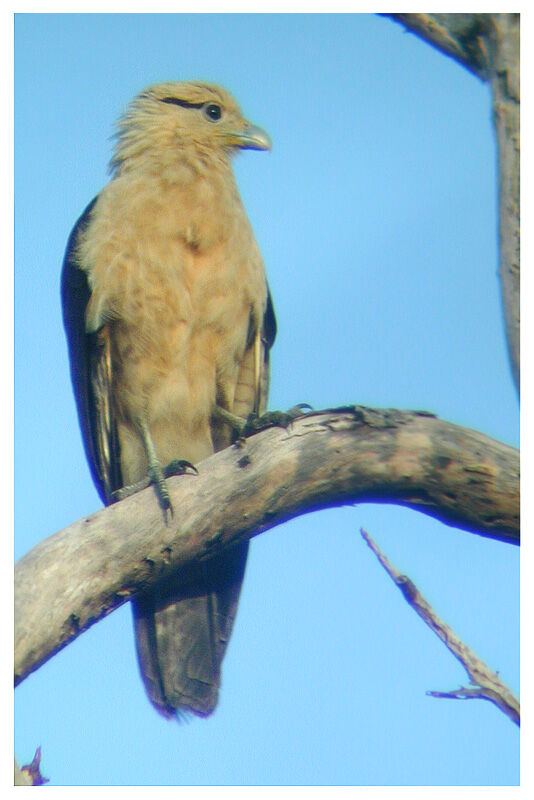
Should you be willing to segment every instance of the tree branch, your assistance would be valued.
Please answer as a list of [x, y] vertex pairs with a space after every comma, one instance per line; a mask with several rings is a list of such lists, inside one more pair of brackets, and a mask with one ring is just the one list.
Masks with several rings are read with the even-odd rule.
[[443, 698], [470, 699], [477, 698], [491, 701], [516, 724], [520, 725], [520, 708], [519, 701], [506, 685], [499, 678], [472, 650], [463, 643], [450, 627], [441, 620], [411, 580], [392, 566], [369, 535], [361, 528], [361, 535], [392, 579], [402, 592], [407, 602], [442, 641], [449, 650], [460, 662], [466, 671], [471, 682], [470, 686], [447, 692], [429, 691], [427, 695]]
[[396, 503], [427, 513], [449, 524], [506, 542], [519, 543], [518, 451], [476, 432], [442, 421], [427, 413], [377, 410], [353, 406], [305, 415], [295, 420], [288, 429], [272, 427], [211, 456], [198, 466], [198, 474], [172, 478], [167, 482], [175, 515], [165, 521], [151, 487], [75, 523], [42, 542], [20, 560], [15, 567], [15, 679], [18, 683], [84, 630], [137, 593], [172, 575], [175, 581], [194, 582], [194, 567], [225, 549], [303, 513], [323, 508], [362, 502]]
[[481, 38], [489, 14], [400, 13], [401, 14], [384, 14], [401, 24], [444, 54], [453, 58], [478, 77], [484, 81], [488, 78], [485, 51]]
[[503, 311], [511, 369], [516, 386], [519, 392], [520, 374], [520, 108], [520, 14], [386, 14], [444, 53], [453, 58], [492, 87], [493, 115], [498, 151], [500, 280]]
[[514, 379], [519, 392], [520, 386], [520, 69], [519, 14], [492, 14], [485, 41], [488, 49], [489, 76], [493, 100], [493, 116], [498, 149], [499, 217], [500, 277], [503, 309], [509, 355]]

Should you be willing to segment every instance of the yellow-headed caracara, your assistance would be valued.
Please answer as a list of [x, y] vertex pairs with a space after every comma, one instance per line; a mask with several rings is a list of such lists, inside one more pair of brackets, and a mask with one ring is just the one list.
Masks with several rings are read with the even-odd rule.
[[[111, 162], [112, 180], [89, 205], [72, 231], [64, 260], [61, 291], [73, 386], [86, 454], [96, 487], [105, 505], [114, 501], [120, 488], [135, 485], [148, 474], [164, 511], [171, 507], [165, 481], [165, 465], [180, 460], [194, 464], [230, 444], [236, 434], [219, 409], [243, 418], [265, 410], [268, 387], [268, 360], [276, 325], [262, 260], [234, 180], [230, 157], [239, 149], [270, 149], [269, 135], [245, 121], [235, 101], [226, 91], [208, 83], [164, 83], [147, 89], [134, 99], [119, 123], [115, 152]], [[165, 717], [188, 710], [205, 717], [216, 707], [222, 661], [236, 612], [249, 543], [234, 548], [173, 585], [172, 581], [132, 600], [139, 664], [150, 700]]]

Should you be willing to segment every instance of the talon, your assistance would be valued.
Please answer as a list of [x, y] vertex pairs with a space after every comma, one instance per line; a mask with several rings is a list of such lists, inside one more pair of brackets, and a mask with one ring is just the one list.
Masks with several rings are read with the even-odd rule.
[[169, 511], [172, 517], [173, 510], [165, 479], [176, 475], [185, 474], [189, 470], [198, 475], [198, 471], [194, 465], [185, 460], [174, 459], [163, 470], [158, 463], [154, 463], [148, 470], [147, 476], [143, 479], [134, 484], [122, 487], [116, 490], [111, 493], [111, 499], [112, 503], [118, 502], [152, 485], [154, 486], [159, 504], [165, 513]]
[[196, 467], [188, 461], [179, 459], [174, 459], [162, 469], [165, 478], [186, 474], [189, 469], [194, 473], [198, 475], [198, 471]]
[[288, 410], [287, 414], [296, 416], [294, 417], [303, 416], [302, 411], [313, 411], [313, 407], [307, 403], [299, 403], [294, 406]]

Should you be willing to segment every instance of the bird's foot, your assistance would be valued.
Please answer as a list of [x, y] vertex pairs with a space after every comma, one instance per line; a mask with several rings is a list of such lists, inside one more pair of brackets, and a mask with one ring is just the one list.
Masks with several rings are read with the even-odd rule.
[[278, 411], [266, 412], [260, 415], [252, 412], [246, 419], [232, 413], [220, 406], [215, 406], [215, 411], [218, 417], [228, 423], [234, 430], [239, 438], [244, 438], [268, 428], [277, 426], [281, 427], [288, 428], [295, 419], [305, 415], [305, 412], [313, 409], [308, 403], [302, 403], [293, 407], [286, 412]]
[[174, 459], [162, 468], [159, 462], [155, 461], [149, 466], [148, 475], [149, 480], [154, 486], [160, 507], [164, 510], [165, 517], [168, 511], [173, 517], [173, 510], [168, 490], [166, 479], [170, 477], [185, 474], [190, 470], [195, 474], [199, 474], [197, 470], [189, 461]]
[[150, 466], [146, 477], [135, 483], [121, 488], [112, 493], [111, 497], [113, 502], [119, 501], [146, 488], [151, 485], [154, 486], [159, 504], [165, 513], [169, 512], [172, 517], [173, 511], [166, 482], [166, 478], [183, 474], [186, 474], [190, 469], [193, 473], [198, 474], [197, 470], [190, 462], [183, 460], [175, 459], [162, 468], [159, 462], [155, 462]]
[[313, 409], [308, 403], [302, 403], [293, 407], [286, 412], [280, 411], [276, 411], [266, 412], [260, 415], [254, 413], [250, 414], [246, 420], [242, 420], [242, 424], [238, 430], [239, 438], [245, 438], [268, 428], [277, 426], [278, 427], [288, 428], [295, 419], [305, 415], [306, 411]]
[[167, 486], [163, 469], [160, 463], [155, 461], [148, 467], [148, 477], [150, 482], [154, 487], [160, 507], [161, 507], [165, 515], [168, 511], [173, 516], [173, 511]]

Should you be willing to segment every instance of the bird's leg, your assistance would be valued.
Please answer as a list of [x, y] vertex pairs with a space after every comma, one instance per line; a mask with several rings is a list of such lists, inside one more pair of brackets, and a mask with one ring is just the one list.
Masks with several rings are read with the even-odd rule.
[[172, 508], [163, 470], [162, 466], [157, 456], [155, 448], [146, 420], [143, 416], [140, 420], [140, 431], [144, 446], [148, 464], [148, 476], [149, 480], [154, 486], [160, 506], [166, 513], [169, 509], [172, 515]]
[[223, 421], [227, 423], [235, 430], [238, 435], [241, 435], [242, 430], [244, 429], [247, 423], [247, 419], [234, 414], [221, 406], [216, 405], [214, 409], [215, 414]]
[[189, 469], [197, 473], [196, 468], [188, 461], [176, 459], [170, 462], [166, 467], [162, 466], [157, 456], [154, 444], [146, 420], [142, 417], [139, 421], [139, 428], [144, 446], [148, 464], [147, 476], [139, 482], [122, 488], [112, 493], [112, 500], [118, 501], [149, 486], [150, 484], [154, 485], [159, 503], [164, 512], [170, 511], [172, 516], [172, 507], [166, 482], [166, 478], [176, 475], [183, 474]]

